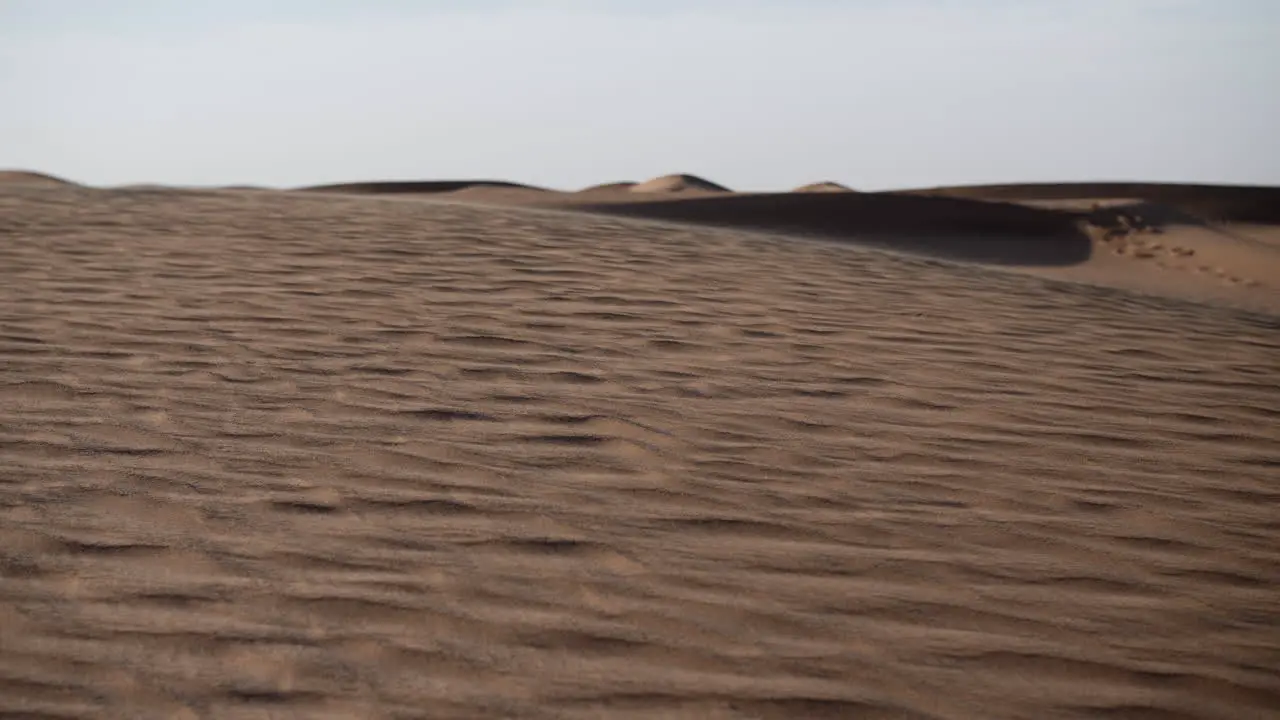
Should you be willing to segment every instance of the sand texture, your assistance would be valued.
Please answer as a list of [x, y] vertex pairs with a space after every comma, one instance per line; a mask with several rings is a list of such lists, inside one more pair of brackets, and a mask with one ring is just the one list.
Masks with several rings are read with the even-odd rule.
[[[798, 718], [1247, 720], [1276, 717], [1280, 706], [1280, 433], [1280, 322], [1274, 314], [1035, 276], [1055, 264], [1029, 261], [999, 269], [755, 231], [632, 217], [423, 200], [288, 192], [109, 190], [13, 182], [0, 188], [0, 716], [9, 717], [232, 718]], [[1023, 206], [1002, 242], [1043, 243], [1050, 258], [1119, 241], [1079, 236]], [[865, 193], [804, 193], [804, 202], [864, 202]], [[883, 234], [936, 231], [917, 215]], [[967, 229], [919, 246], [963, 248]], [[1266, 227], [1239, 233], [1265, 248]]]

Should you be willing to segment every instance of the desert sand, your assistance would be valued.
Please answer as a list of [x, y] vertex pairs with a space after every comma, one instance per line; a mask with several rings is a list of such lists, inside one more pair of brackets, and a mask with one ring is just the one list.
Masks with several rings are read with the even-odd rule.
[[242, 718], [1136, 718], [1152, 720], [1272, 718], [1280, 708], [1279, 318], [1276, 225], [1241, 201], [1208, 218], [1179, 198], [1093, 188], [1011, 197], [957, 190], [914, 193], [635, 193], [629, 183], [582, 193], [468, 182], [385, 191], [346, 186], [297, 191], [111, 189], [24, 180], [0, 182], [0, 673], [0, 714], [15, 717]]

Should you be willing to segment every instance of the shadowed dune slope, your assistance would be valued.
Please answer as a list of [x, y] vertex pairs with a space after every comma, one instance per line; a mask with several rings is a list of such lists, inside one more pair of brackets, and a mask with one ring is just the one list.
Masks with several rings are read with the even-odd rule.
[[598, 203], [577, 205], [577, 210], [666, 221], [817, 236], [830, 239], [855, 239], [862, 243], [881, 244], [903, 251], [917, 251], [951, 258], [1014, 265], [1065, 265], [1087, 261], [1091, 250], [1090, 240], [1079, 231], [1077, 215], [1016, 205], [954, 198], [872, 193], [781, 193], [664, 200], [639, 203]]
[[[1280, 524], [1277, 520], [1280, 319], [856, 247], [602, 215], [309, 193], [148, 193], [25, 187], [0, 189], [0, 717], [28, 718], [439, 718], [767, 720], [1264, 720], [1280, 706]], [[929, 219], [926, 207], [969, 213], [962, 201], [890, 200]], [[1010, 213], [1008, 227], [1053, 228], [1052, 215]]]
[[581, 194], [592, 193], [623, 192], [629, 191], [638, 184], [632, 181], [620, 181], [618, 182], [602, 183], [583, 188], [577, 192]]
[[298, 190], [313, 192], [325, 192], [349, 194], [430, 194], [449, 193], [474, 188], [517, 189], [524, 190], [541, 190], [541, 188], [518, 183], [492, 180], [437, 180], [435, 181], [377, 181], [329, 184], [305, 187]]
[[1280, 188], [1267, 186], [1247, 186], [1153, 183], [1056, 183], [1034, 184], [946, 187], [901, 191], [901, 194], [928, 195], [1010, 201], [1092, 199], [1109, 198], [1139, 199], [1172, 207], [1208, 221], [1223, 222], [1280, 223]]

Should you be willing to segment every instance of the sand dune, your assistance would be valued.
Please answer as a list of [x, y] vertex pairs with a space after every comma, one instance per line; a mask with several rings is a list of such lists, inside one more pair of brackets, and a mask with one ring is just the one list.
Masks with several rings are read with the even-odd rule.
[[578, 191], [579, 194], [615, 192], [622, 192], [629, 191], [636, 186], [637, 183], [630, 181], [605, 183], [589, 186]]
[[[1280, 706], [1280, 530], [1275, 483], [1280, 323], [1266, 316], [833, 243], [596, 214], [303, 193], [135, 192], [6, 186], [0, 196], [0, 660], [0, 713], [18, 717], [853, 718], [1267, 718]], [[963, 201], [909, 197], [885, 202], [946, 214], [969, 229], [1058, 230], [1059, 215], [1029, 208], [974, 210]], [[768, 218], [768, 200], [735, 211]], [[704, 211], [659, 204], [671, 218]], [[859, 200], [815, 194], [800, 201]]]
[[[689, 199], [646, 199], [612, 196], [574, 202], [552, 201], [532, 204], [557, 205], [589, 212], [681, 223], [811, 236], [942, 258], [1024, 270], [1040, 276], [1202, 302], [1215, 302], [1261, 312], [1280, 312], [1280, 225], [1236, 222], [1234, 218], [1266, 217], [1260, 189], [1238, 194], [1234, 188], [1215, 188], [1204, 197], [1187, 194], [1175, 197], [1176, 205], [1134, 198], [1098, 196], [1101, 190], [1135, 190], [1130, 186], [1109, 189], [1092, 186], [1080, 190], [1080, 197], [1044, 198], [1051, 193], [1034, 188], [1020, 195], [1011, 188], [1000, 189], [1009, 198], [980, 197], [976, 192], [784, 193], [729, 194]], [[1233, 218], [1233, 222], [1212, 222], [1192, 211], [1216, 208], [1219, 217]]]
[[996, 264], [1040, 264], [1059, 265], [1083, 262], [1092, 250], [1089, 239], [1080, 232], [1076, 216], [1021, 206], [941, 197], [852, 193], [783, 193], [777, 194], [733, 195], [661, 201], [582, 204], [576, 209], [597, 213], [713, 226], [799, 234], [854, 241], [958, 259], [979, 260]]
[[854, 192], [851, 188], [839, 183], [827, 181], [807, 184], [797, 188], [792, 192], [799, 192], [803, 193], [814, 192]]
[[[429, 198], [487, 205], [551, 208], [689, 224], [818, 237], [922, 255], [1018, 269], [1046, 277], [1265, 312], [1280, 312], [1280, 225], [1246, 221], [1268, 217], [1267, 188], [1112, 183], [968, 187], [868, 193], [834, 192], [833, 183], [818, 183], [787, 193], [737, 193], [712, 190], [637, 192], [635, 183], [609, 183], [571, 192], [467, 181], [440, 181], [421, 184], [440, 189]], [[652, 182], [659, 187], [699, 186], [693, 176], [669, 175]], [[1195, 213], [1210, 211], [1223, 222]]]
[[435, 180], [433, 181], [380, 181], [341, 183], [311, 186], [300, 188], [301, 191], [352, 194], [434, 194], [449, 193], [476, 188], [525, 190], [536, 191], [542, 189], [518, 183], [492, 180]]
[[[692, 175], [670, 174], [643, 183], [613, 182], [570, 192], [492, 180], [387, 181], [314, 186], [303, 190], [356, 195], [381, 194], [495, 206], [540, 207], [824, 238], [923, 255], [1025, 270], [1039, 276], [1202, 302], [1216, 302], [1259, 312], [1280, 312], [1280, 218], [1271, 210], [1280, 205], [1280, 189], [1242, 186], [1178, 185], [1151, 183], [1075, 183], [949, 187], [856, 194], [835, 182], [812, 183], [787, 193], [736, 193]], [[813, 195], [835, 195], [839, 198], [813, 199]]]
[[628, 190], [633, 193], [681, 193], [702, 192], [721, 193], [730, 192], [728, 188], [696, 176], [685, 174], [673, 174], [654, 178], [644, 182], [632, 185]]
[[75, 185], [69, 181], [48, 174], [22, 170], [0, 170], [0, 187], [18, 185], [51, 185], [58, 186]]
[[[858, 194], [833, 181], [813, 183], [786, 193], [737, 193], [691, 174], [669, 174], [643, 183], [613, 182], [569, 192], [497, 180], [372, 181], [311, 186], [301, 190], [334, 194], [395, 196], [495, 206], [539, 207], [840, 240], [909, 253], [1018, 269], [1044, 277], [1263, 312], [1280, 312], [1280, 189], [1268, 187], [1143, 183], [1055, 183], [943, 187]], [[8, 170], [9, 184], [59, 184], [62, 180], [38, 173]], [[171, 193], [179, 189], [161, 186], [131, 186], [129, 191]], [[784, 196], [838, 195], [841, 199], [792, 199]], [[273, 191], [237, 185], [222, 190]]]

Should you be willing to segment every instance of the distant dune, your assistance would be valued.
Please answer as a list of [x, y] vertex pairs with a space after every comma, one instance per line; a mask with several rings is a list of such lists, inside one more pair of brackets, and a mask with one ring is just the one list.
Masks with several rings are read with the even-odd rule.
[[685, 174], [673, 174], [659, 177], [634, 185], [629, 190], [634, 193], [669, 193], [694, 192], [731, 192], [728, 188], [696, 176]]
[[702, 197], [732, 193], [722, 186], [692, 175], [672, 174], [638, 183], [628, 181], [604, 183], [569, 192], [521, 186], [504, 186], [494, 183], [471, 183], [463, 187], [450, 187], [442, 183], [431, 183], [442, 188], [439, 192], [441, 199], [496, 205], [542, 206], [572, 208], [602, 203], [620, 203], [645, 204], [673, 197]]
[[854, 192], [851, 188], [839, 183], [828, 181], [806, 184], [797, 188], [792, 192], [803, 193], [826, 192]]
[[621, 182], [604, 183], [590, 186], [576, 192], [580, 193], [623, 192], [632, 190], [638, 183], [630, 181], [623, 181]]
[[519, 183], [491, 180], [433, 180], [431, 181], [376, 181], [328, 184], [304, 187], [298, 190], [313, 192], [328, 192], [348, 194], [434, 194], [455, 192], [460, 190], [480, 187], [531, 190], [543, 190], [541, 188]]
[[70, 181], [51, 175], [37, 172], [21, 170], [0, 170], [0, 185], [48, 185], [71, 186], [77, 184]]

